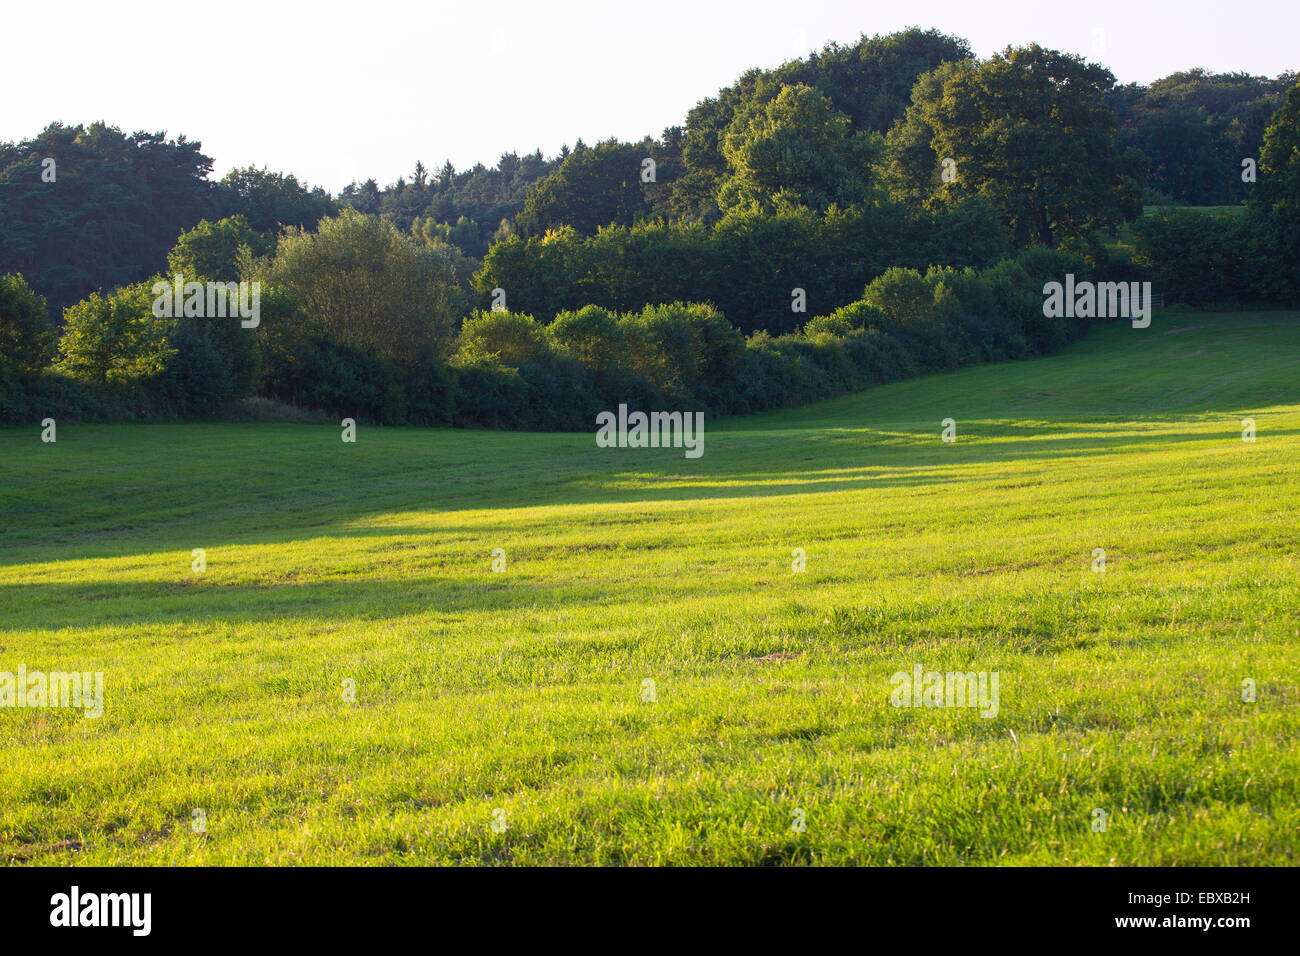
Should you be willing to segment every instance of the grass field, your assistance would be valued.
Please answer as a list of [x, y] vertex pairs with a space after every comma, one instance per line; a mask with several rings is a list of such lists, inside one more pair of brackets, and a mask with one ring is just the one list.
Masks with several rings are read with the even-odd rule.
[[[42, 444], [38, 427], [0, 431], [0, 669], [103, 671], [104, 716], [54, 709], [0, 709], [0, 858], [12, 863], [500, 863], [1295, 864], [1300, 841], [1300, 572], [1300, 315], [1157, 315], [1149, 330], [1110, 326], [1058, 356], [929, 377], [787, 412], [707, 423], [704, 457], [688, 461], [680, 450], [597, 449], [592, 436], [363, 428], [350, 446], [335, 427], [307, 425], [60, 426], [57, 444]], [[891, 707], [891, 674], [925, 669], [999, 672], [999, 709]], [[941, 419], [956, 419], [957, 442], [940, 441]], [[1256, 420], [1257, 441], [1242, 441], [1242, 418]], [[206, 549], [206, 572], [191, 570], [193, 548]], [[1092, 571], [1094, 548], [1106, 550], [1105, 573]], [[805, 549], [806, 571], [792, 571], [794, 548]], [[505, 550], [506, 570], [492, 571], [494, 548]]]

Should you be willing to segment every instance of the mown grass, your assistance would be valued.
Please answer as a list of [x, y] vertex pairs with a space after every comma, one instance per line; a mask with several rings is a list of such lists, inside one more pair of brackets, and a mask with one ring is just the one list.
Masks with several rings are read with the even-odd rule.
[[[352, 446], [332, 426], [276, 425], [61, 426], [56, 445], [41, 444], [38, 427], [0, 431], [0, 669], [104, 671], [104, 717], [59, 710], [0, 710], [0, 858], [15, 863], [497, 863], [1294, 864], [1300, 838], [1297, 515], [1300, 504], [1300, 316], [1158, 314], [1150, 330], [1108, 327], [1061, 355], [906, 382], [806, 408], [708, 424], [703, 459], [668, 450], [596, 449], [592, 436], [363, 428]], [[890, 706], [891, 674], [923, 668], [999, 671], [999, 712]], [[206, 548], [207, 572], [191, 572], [191, 549]], [[957, 443], [939, 441], [945, 417], [957, 420]], [[1242, 441], [1242, 418], [1256, 420], [1257, 442]], [[1106, 572], [1091, 571], [1093, 548], [1106, 549]], [[792, 549], [806, 550], [807, 571], [792, 572]], [[493, 548], [506, 550], [506, 571], [491, 571]], [[1109, 815], [1105, 833], [1092, 830], [1095, 809]]]

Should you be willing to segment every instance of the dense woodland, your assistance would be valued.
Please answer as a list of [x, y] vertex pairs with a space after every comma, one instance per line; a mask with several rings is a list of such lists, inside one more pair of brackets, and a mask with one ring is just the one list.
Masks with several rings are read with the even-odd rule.
[[[915, 29], [825, 49], [771, 70], [753, 70], [695, 106], [679, 125], [635, 143], [579, 141], [556, 156], [504, 154], [493, 167], [415, 169], [394, 184], [352, 183], [335, 197], [286, 173], [246, 167], [214, 181], [212, 160], [184, 136], [54, 124], [27, 141], [0, 144], [0, 420], [19, 423], [50, 415], [84, 419], [251, 415], [347, 415], [378, 422], [546, 429], [590, 428], [595, 412], [621, 402], [735, 414], [803, 402], [926, 371], [1045, 353], [1087, 332], [1087, 321], [1044, 318], [1041, 285], [1066, 275], [1149, 280], [1168, 301], [1189, 304], [1295, 304], [1300, 296], [1300, 90], [1295, 73], [1272, 78], [1188, 70], [1147, 85], [1118, 85], [1106, 67], [1032, 44], [977, 61], [963, 39]], [[176, 273], [198, 280], [260, 282], [262, 319], [254, 331], [221, 318], [157, 318], [151, 308], [153, 282]]]

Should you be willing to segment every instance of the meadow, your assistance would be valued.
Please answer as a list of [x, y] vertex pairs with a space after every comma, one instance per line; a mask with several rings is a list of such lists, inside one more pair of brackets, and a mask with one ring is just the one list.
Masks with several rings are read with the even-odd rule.
[[[11, 864], [1294, 864], [1300, 842], [1300, 566], [1300, 315], [1159, 313], [1145, 331], [1112, 324], [1054, 356], [935, 375], [779, 413], [707, 421], [704, 456], [688, 460], [679, 449], [598, 449], [592, 435], [362, 427], [349, 445], [334, 425], [259, 423], [92, 426], [60, 423], [55, 444], [41, 443], [39, 426], [0, 430], [0, 669], [103, 671], [104, 716], [54, 709], [0, 709], [0, 858]], [[923, 669], [999, 672], [999, 711], [891, 706], [891, 674]], [[955, 419], [956, 442], [941, 441], [942, 419]], [[1243, 441], [1243, 418], [1255, 420], [1256, 441]]]

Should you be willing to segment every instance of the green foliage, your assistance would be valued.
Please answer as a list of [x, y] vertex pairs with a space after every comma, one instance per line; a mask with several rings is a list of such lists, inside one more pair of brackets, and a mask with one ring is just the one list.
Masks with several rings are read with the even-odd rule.
[[1300, 297], [1300, 84], [1296, 84], [1286, 95], [1284, 102], [1274, 116], [1264, 136], [1258, 167], [1258, 181], [1254, 186], [1251, 203], [1257, 221], [1267, 233], [1277, 251], [1284, 273], [1290, 280], [1290, 291]]
[[[1049, 282], [1064, 282], [1066, 274], [1075, 274], [1076, 280], [1091, 281], [1094, 277], [1088, 262], [1078, 254], [1065, 250], [1033, 246], [1017, 254], [1010, 264], [1003, 264], [1001, 271], [996, 265], [992, 271], [995, 300], [1001, 308], [1016, 308], [1015, 314], [1023, 319], [1021, 327], [1033, 353], [1047, 354], [1088, 333], [1089, 320], [1080, 318], [1048, 317], [1043, 314], [1043, 286]], [[1021, 273], [1029, 278], [1028, 286], [1022, 285]]]
[[[603, 229], [595, 237], [583, 237], [568, 228], [528, 239], [513, 237], [492, 247], [473, 283], [485, 307], [494, 288], [506, 289], [510, 307], [537, 315], [553, 315], [592, 303], [613, 311], [638, 311], [647, 304], [668, 301], [710, 301], [746, 334], [762, 329], [778, 334], [794, 330], [811, 314], [826, 313], [858, 297], [864, 284], [893, 264], [923, 269], [932, 263], [983, 268], [1009, 254], [1010, 248], [995, 211], [986, 202], [972, 200], [942, 210], [910, 210], [898, 205], [864, 205], [820, 214], [805, 208], [783, 208], [769, 214], [757, 209], [736, 210], [711, 228], [698, 224], [655, 222]], [[805, 289], [808, 313], [792, 312], [792, 289]]]
[[177, 353], [171, 339], [178, 322], [176, 318], [154, 316], [153, 306], [156, 296], [153, 290], [155, 282], [166, 282], [160, 276], [152, 280], [121, 287], [105, 295], [95, 293], [65, 310], [63, 331], [56, 370], [77, 380], [95, 384], [139, 385], [161, 374], [169, 359]]
[[487, 251], [489, 236], [485, 236], [485, 227], [464, 216], [460, 216], [455, 223], [439, 222], [430, 217], [416, 217], [411, 223], [411, 235], [430, 244], [444, 243], [457, 247], [469, 262], [473, 257]]
[[392, 369], [366, 350], [335, 341], [326, 334], [308, 333], [297, 338], [288, 361], [270, 363], [262, 385], [261, 394], [295, 405], [329, 412], [340, 417], [352, 417], [360, 421], [397, 423], [398, 398]]
[[1294, 269], [1288, 269], [1283, 259], [1283, 250], [1272, 240], [1265, 221], [1254, 215], [1225, 218], [1205, 215], [1197, 211], [1171, 208], [1147, 215], [1133, 226], [1134, 262], [1152, 280], [1154, 292], [1165, 294], [1166, 301], [1195, 305], [1221, 303], [1280, 302], [1293, 301], [1298, 290]]
[[47, 368], [34, 378], [23, 380], [10, 376], [0, 366], [0, 423], [15, 425], [32, 425], [52, 416], [59, 424], [78, 422], [121, 422], [145, 420], [155, 417], [155, 410], [140, 400], [140, 396], [127, 393], [112, 387], [87, 383]]
[[323, 219], [316, 233], [291, 228], [282, 237], [273, 257], [258, 263], [252, 274], [293, 294], [309, 324], [340, 343], [373, 352], [376, 356], [408, 361], [427, 348], [444, 355], [450, 344], [462, 305], [453, 265], [439, 251], [401, 235], [391, 223], [346, 208], [339, 216]]
[[241, 258], [265, 254], [269, 244], [262, 235], [253, 229], [241, 214], [214, 222], [202, 220], [194, 227], [181, 234], [167, 257], [169, 273], [184, 275], [185, 281], [209, 279], [224, 281], [239, 281]]
[[284, 174], [250, 166], [230, 171], [220, 182], [223, 208], [240, 217], [256, 232], [271, 235], [286, 227], [309, 230], [316, 228], [322, 219], [337, 213], [339, 207], [322, 188], [310, 189], [292, 174]]
[[1053, 319], [1042, 316], [1042, 285], [1072, 272], [1082, 281], [1090, 276], [1087, 262], [1073, 253], [1037, 247], [981, 270], [970, 267], [890, 268], [869, 283], [860, 299], [808, 320], [801, 332], [774, 336], [759, 330], [746, 339], [712, 304], [653, 304], [621, 314], [591, 305], [558, 314], [543, 335], [531, 316], [488, 312], [467, 320], [458, 343], [456, 421], [517, 429], [541, 421], [539, 380], [568, 380], [573, 392], [551, 391], [544, 400], [555, 427], [590, 427], [584, 409], [615, 407], [621, 403], [644, 408], [704, 409], [720, 414], [741, 414], [809, 402], [932, 371], [1048, 353], [1089, 332], [1087, 319]]
[[25, 379], [33, 378], [48, 365], [54, 353], [55, 336], [46, 318], [47, 306], [44, 298], [33, 291], [21, 275], [0, 275], [0, 371]]
[[570, 355], [581, 364], [597, 375], [612, 373], [627, 365], [627, 339], [616, 315], [599, 306], [589, 305], [575, 311], [564, 311], [559, 313], [547, 328], [547, 334], [554, 346]]
[[[215, 418], [220, 414], [227, 400], [236, 396], [235, 371], [230, 354], [217, 339], [215, 329], [187, 319], [179, 322], [171, 334], [168, 344], [174, 350], [160, 370], [145, 382], [149, 390], [179, 416], [189, 418]], [[245, 371], [239, 394], [245, 394], [252, 380]], [[243, 330], [243, 339], [252, 341], [251, 334]]]
[[[1050, 247], [1061, 239], [1136, 217], [1140, 211], [1142, 159], [1135, 154], [1118, 157], [1115, 147], [1117, 121], [1105, 98], [1115, 79], [1105, 68], [1035, 45], [1009, 49], [978, 64], [963, 62], [942, 68], [940, 75], [918, 82], [904, 127], [892, 140], [890, 180], [915, 194], [931, 186], [943, 159], [953, 159], [954, 181], [938, 185], [934, 194], [944, 202], [979, 194], [998, 206], [1021, 247], [1034, 241]], [[929, 154], [923, 149], [928, 132]]]
[[943, 169], [933, 144], [934, 132], [931, 115], [933, 105], [941, 102], [946, 84], [954, 82], [958, 74], [971, 70], [975, 64], [966, 60], [944, 63], [917, 78], [911, 97], [912, 104], [887, 133], [880, 174], [881, 179], [895, 198], [910, 205], [937, 209], [960, 197], [954, 197], [942, 177]]
[[474, 275], [481, 267], [481, 262], [463, 251], [468, 248], [475, 248], [481, 244], [471, 241], [462, 241], [472, 231], [477, 231], [478, 226], [463, 219], [456, 227], [450, 227], [445, 223], [435, 223], [429, 219], [416, 219], [411, 230], [413, 238], [422, 242], [440, 256], [451, 266], [462, 305], [473, 300], [475, 296], [472, 281]]
[[[1300, 97], [1293, 80], [1189, 72], [1142, 87], [1116, 87], [1105, 68], [1034, 45], [975, 62], [965, 41], [911, 28], [747, 74], [655, 139], [565, 148], [555, 160], [505, 153], [494, 168], [416, 170], [388, 188], [354, 183], [335, 201], [288, 176], [249, 166], [213, 184], [197, 144], [105, 127], [50, 127], [33, 140], [0, 148], [0, 272], [29, 265], [30, 289], [17, 275], [0, 280], [0, 395], [11, 418], [29, 390], [47, 389], [50, 402], [149, 417], [217, 415], [228, 400], [253, 394], [369, 420], [541, 429], [587, 427], [590, 410], [625, 400], [734, 413], [797, 403], [923, 372], [1052, 351], [1087, 331], [1087, 322], [1042, 317], [1040, 288], [1066, 275], [1148, 276], [1175, 302], [1294, 301], [1300, 288]], [[260, 280], [264, 323], [253, 333], [216, 319], [158, 319], [139, 280], [163, 266], [189, 280]], [[1237, 162], [1259, 144], [1260, 174], [1249, 216], [1219, 223], [1166, 212], [1128, 228], [1144, 186], [1153, 200], [1214, 201], [1243, 193]], [[55, 308], [104, 287], [69, 308], [56, 372], [44, 369], [52, 352], [49, 328], [35, 318], [44, 292]], [[59, 187], [39, 182], [45, 156], [58, 160]], [[486, 307], [499, 287], [513, 311], [464, 313]], [[656, 182], [640, 181], [645, 158], [656, 160]], [[940, 158], [954, 159], [955, 182], [941, 178]]]
[[[207, 178], [213, 162], [183, 136], [168, 141], [162, 133], [139, 132], [128, 135], [102, 123], [73, 127], [54, 122], [34, 138], [16, 144], [0, 143], [0, 272], [22, 273], [33, 288], [46, 297], [55, 314], [91, 292], [138, 281], [160, 269], [167, 252], [182, 231], [219, 209], [219, 197]], [[43, 180], [47, 159], [54, 161], [52, 182]]]
[[534, 185], [526, 196], [523, 209], [516, 218], [516, 225], [524, 235], [541, 235], [549, 230], [570, 225], [583, 234], [593, 234], [599, 227], [612, 224], [629, 225], [650, 214], [651, 208], [641, 181], [642, 165], [648, 154], [642, 145], [621, 143], [612, 140], [576, 150], [568, 155], [557, 169]]
[[638, 375], [671, 400], [687, 400], [705, 386], [721, 387], [732, 377], [744, 345], [743, 336], [718, 310], [709, 305], [676, 303], [661, 305], [647, 305], [641, 312], [627, 315], [619, 323], [627, 343], [630, 363]]
[[821, 334], [829, 334], [840, 337], [848, 336], [852, 331], [884, 326], [890, 316], [884, 311], [862, 299], [842, 307], [827, 315], [815, 317], [806, 324], [804, 334], [811, 338]]
[[177, 318], [155, 315], [156, 284], [165, 285], [168, 280], [158, 278], [119, 288], [106, 295], [94, 294], [65, 310], [64, 328], [55, 371], [81, 383], [114, 388], [135, 395], [134, 401], [150, 414], [207, 417], [218, 415], [228, 401], [250, 395], [259, 380], [261, 356], [256, 336], [235, 318]]
[[[907, 106], [916, 78], [946, 62], [971, 58], [967, 42], [934, 31], [913, 28], [897, 33], [867, 38], [851, 45], [830, 44], [820, 51], [770, 71], [750, 70], [732, 86], [700, 102], [688, 115], [681, 146], [683, 171], [673, 184], [673, 214], [713, 223], [720, 215], [718, 199], [723, 183], [734, 174], [726, 155], [726, 141], [736, 123], [747, 124], [747, 117], [760, 113], [788, 87], [809, 86], [828, 100], [831, 110], [848, 118], [849, 138], [887, 133]], [[820, 161], [786, 164], [777, 156], [757, 156], [759, 168], [797, 193], [825, 193], [827, 179], [847, 186], [833, 158], [838, 150], [820, 151]], [[809, 181], [788, 174], [800, 172], [812, 173]], [[767, 141], [774, 146], [780, 137], [768, 135]]]
[[511, 221], [522, 210], [526, 193], [530, 187], [555, 169], [567, 154], [567, 148], [554, 160], [544, 159], [540, 151], [522, 156], [512, 152], [503, 154], [495, 167], [478, 164], [471, 169], [457, 172], [449, 161], [433, 176], [418, 163], [411, 179], [399, 178], [396, 183], [381, 189], [373, 179], [349, 185], [342, 190], [339, 201], [364, 213], [384, 216], [403, 231], [413, 228], [417, 219], [438, 224], [453, 224], [454, 237], [445, 237], [471, 258], [482, 258], [503, 221]]
[[518, 367], [521, 363], [542, 361], [550, 352], [545, 328], [530, 315], [503, 311], [479, 311], [464, 320], [457, 340], [456, 361], [470, 363], [485, 359], [494, 359], [505, 365]]
[[1200, 69], [1174, 73], [1152, 83], [1149, 87], [1132, 84], [1115, 88], [1108, 98], [1120, 121], [1119, 147], [1139, 149], [1149, 160], [1150, 176], [1147, 185], [1159, 201], [1203, 205], [1219, 205], [1239, 202], [1253, 193], [1253, 185], [1241, 181], [1242, 158], [1259, 158], [1266, 125], [1296, 78], [1293, 72], [1273, 79], [1240, 73], [1212, 74]]
[[892, 267], [868, 284], [864, 292], [863, 301], [886, 315], [893, 327], [908, 330], [923, 331], [950, 316], [950, 304], [937, 295], [938, 285], [914, 269]]
[[869, 185], [868, 173], [876, 149], [866, 133], [854, 133], [849, 118], [835, 110], [828, 99], [809, 85], [783, 86], [779, 94], [765, 104], [756, 104], [737, 113], [722, 141], [722, 151], [729, 167], [729, 176], [722, 182], [717, 201], [721, 210], [755, 206], [767, 212], [779, 205], [805, 206], [821, 211], [832, 205], [848, 206], [865, 199]]

